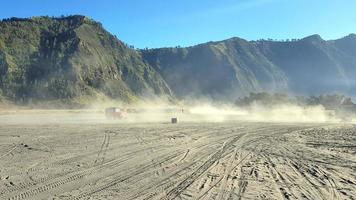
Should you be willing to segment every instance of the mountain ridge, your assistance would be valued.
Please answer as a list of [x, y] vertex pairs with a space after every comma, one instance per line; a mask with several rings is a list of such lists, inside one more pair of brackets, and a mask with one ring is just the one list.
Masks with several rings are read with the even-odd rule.
[[[225, 52], [225, 56], [229, 59], [237, 59], [238, 63], [233, 64], [228, 68], [235, 69], [235, 72], [248, 68], [253, 69], [254, 65], [256, 70], [244, 75], [253, 80], [255, 76], [266, 77], [264, 82], [262, 77], [257, 79], [257, 87], [255, 82], [243, 87], [247, 93], [254, 92], [259, 88], [266, 91], [273, 91], [294, 93], [298, 95], [309, 95], [327, 93], [340, 93], [353, 94], [355, 90], [351, 76], [356, 75], [355, 69], [356, 67], [353, 56], [356, 52], [356, 40], [354, 33], [336, 40], [323, 40], [320, 35], [315, 34], [301, 39], [295, 40], [278, 41], [268, 40], [248, 41], [241, 38], [235, 37], [220, 41], [209, 42], [186, 48], [163, 48], [143, 50], [143, 56], [150, 64], [158, 69], [163, 69], [163, 76], [169, 84], [169, 81], [164, 75], [174, 73], [174, 68], [185, 64], [182, 60], [167, 64], [157, 52], [165, 52], [166, 55], [170, 50], [173, 55], [177, 52], [184, 52], [186, 54], [196, 47], [228, 46]], [[270, 83], [274, 83], [272, 87], [262, 87]], [[227, 55], [232, 51], [238, 52], [232, 56]], [[245, 95], [247, 94], [239, 92], [235, 95]], [[210, 59], [202, 56], [198, 59]], [[165, 69], [172, 70], [164, 73]], [[149, 55], [155, 55], [152, 59]], [[252, 54], [259, 57], [251, 57]], [[219, 58], [216, 53], [215, 58]], [[161, 66], [156, 66], [158, 62]], [[258, 70], [258, 66], [263, 66]], [[166, 65], [170, 68], [168, 68], [162, 65]], [[319, 77], [323, 74], [323, 78]], [[185, 97], [185, 94], [180, 95]], [[233, 45], [234, 43], [239, 45]]]
[[171, 96], [171, 91], [165, 82], [157, 72], [143, 61], [140, 54], [126, 45], [101, 27], [101, 24], [83, 16], [76, 15], [62, 18], [38, 17], [27, 19], [11, 19], [0, 22], [1, 29], [0, 34], [0, 83], [1, 93], [12, 100], [19, 101], [26, 103], [35, 100], [56, 100], [60, 99], [70, 101], [76, 98], [100, 96], [106, 96], [127, 101], [131, 101], [141, 97], [151, 97], [157, 95], [164, 95]]
[[75, 99], [87, 99], [103, 97], [129, 102], [137, 100], [163, 96], [173, 99], [178, 99], [207, 97], [216, 100], [233, 100], [248, 93], [264, 91], [312, 95], [327, 93], [342, 93], [354, 95], [356, 85], [352, 77], [356, 75], [356, 35], [352, 34], [335, 40], [324, 40], [321, 36], [316, 34], [299, 39], [279, 41], [269, 40], [249, 41], [238, 37], [234, 37], [219, 41], [212, 41], [187, 47], [169, 47], [135, 50], [104, 29], [100, 23], [81, 15], [63, 17], [40, 17], [3, 19], [0, 24], [0, 101], [5, 98], [20, 103], [29, 103], [33, 101], [60, 100], [66, 102]]

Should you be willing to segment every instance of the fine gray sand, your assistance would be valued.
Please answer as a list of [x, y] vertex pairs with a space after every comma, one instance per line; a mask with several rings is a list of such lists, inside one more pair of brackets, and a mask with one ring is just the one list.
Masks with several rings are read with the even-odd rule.
[[58, 121], [62, 116], [28, 117], [11, 113], [0, 115], [0, 199], [120, 199], [124, 200], [137, 199], [281, 199], [356, 199], [356, 126], [351, 124], [303, 123], [270, 123], [233, 121], [227, 122], [186, 122], [171, 124], [167, 122], [135, 123], [120, 123], [120, 121], [91, 120], [74, 120], [75, 113], [68, 114], [67, 120]]

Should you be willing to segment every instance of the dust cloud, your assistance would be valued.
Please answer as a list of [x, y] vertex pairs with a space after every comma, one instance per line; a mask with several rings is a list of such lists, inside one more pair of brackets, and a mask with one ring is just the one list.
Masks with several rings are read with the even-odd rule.
[[192, 119], [198, 118], [197, 120], [216, 122], [232, 121], [236, 120], [237, 121], [265, 122], [294, 122], [307, 123], [340, 122], [341, 120], [337, 115], [336, 117], [335, 111], [330, 110], [326, 110], [323, 106], [319, 105], [315, 106], [308, 106], [304, 107], [296, 105], [290, 104], [284, 104], [276, 106], [268, 107], [263, 105], [255, 104], [247, 108], [243, 108], [231, 105], [219, 105], [206, 104], [194, 106], [189, 109]]
[[[42, 110], [34, 109], [0, 110], [0, 124], [57, 124], [66, 123], [71, 124], [79, 123], [83, 124], [108, 123], [170, 123], [172, 118], [177, 118], [179, 122], [225, 122], [240, 121], [263, 122], [282, 122], [319, 123], [330, 122], [335, 123], [343, 121], [332, 110], [326, 110], [322, 105], [312, 106], [301, 106], [290, 104], [282, 104], [274, 107], [255, 104], [246, 108], [236, 106], [232, 104], [217, 104], [219, 103], [193, 101], [189, 102], [173, 102], [156, 100], [154, 101], [144, 101], [133, 104], [127, 104], [120, 102], [96, 102], [92, 104], [85, 109], [75, 110]], [[113, 119], [109, 119], [105, 114], [105, 108], [112, 107], [120, 108], [123, 113], [122, 117]]]
[[246, 119], [253, 121], [281, 122], [299, 122], [311, 123], [334, 122], [340, 122], [341, 120], [336, 116], [334, 111], [326, 110], [322, 105], [304, 107], [296, 105], [287, 105], [283, 105], [275, 106], [271, 108], [267, 108], [263, 106], [259, 105], [254, 105], [249, 112]]

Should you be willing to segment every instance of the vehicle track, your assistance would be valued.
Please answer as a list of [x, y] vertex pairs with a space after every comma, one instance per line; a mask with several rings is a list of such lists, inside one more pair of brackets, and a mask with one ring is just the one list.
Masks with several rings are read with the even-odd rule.
[[[198, 159], [194, 159], [194, 162], [186, 162], [180, 165], [173, 170], [165, 176], [165, 178], [154, 181], [154, 183], [146, 187], [142, 188], [141, 192], [139, 192], [127, 198], [128, 199], [132, 200], [140, 198], [144, 196], [146, 197], [142, 199], [147, 200], [159, 195], [175, 185], [181, 180], [183, 179], [186, 174], [193, 170], [197, 168], [199, 163], [203, 162], [204, 158], [210, 154], [210, 152], [206, 153], [202, 153]], [[153, 193], [148, 191], [153, 190]], [[142, 174], [143, 177], [146, 174]]]
[[[21, 199], [28, 198], [47, 191], [58, 187], [64, 184], [66, 184], [83, 178], [86, 176], [91, 174], [96, 171], [99, 171], [105, 167], [108, 168], [115, 166], [119, 163], [115, 162], [110, 162], [105, 164], [97, 165], [90, 169], [84, 170], [73, 174], [67, 175], [64, 177], [59, 178], [49, 182], [36, 187], [32, 189], [28, 189], [28, 190], [7, 198], [7, 199], [11, 200], [16, 199]], [[172, 155], [168, 154], [167, 156], [163, 156], [164, 159], [171, 159], [181, 154], [181, 152], [176, 152]], [[153, 165], [148, 165], [151, 166], [155, 166]]]
[[[128, 161], [135, 155], [139, 152], [143, 152], [149, 149], [158, 148], [156, 147], [151, 147], [149, 148], [143, 148], [139, 150], [128, 153], [119, 158], [114, 159], [97, 165], [92, 166], [83, 170], [60, 173], [55, 175], [43, 178], [35, 182], [27, 182], [21, 183], [16, 187], [9, 188], [8, 190], [1, 192], [0, 199], [7, 194], [16, 191], [20, 191], [24, 189], [29, 188], [26, 190], [32, 190], [31, 187], [38, 187], [38, 185], [45, 185], [44, 189], [39, 190], [35, 193], [30, 193], [24, 196], [31, 196], [40, 192], [44, 192], [54, 187], [46, 187], [46, 185], [51, 185], [53, 181], [59, 184], [54, 184], [55, 187], [80, 179], [95, 172], [96, 171], [100, 171], [101, 169], [114, 167], [124, 162]], [[167, 148], [158, 149], [157, 154], [161, 151], [165, 151]]]
[[[209, 192], [221, 182], [222, 182], [217, 194], [218, 195], [217, 198], [218, 200], [223, 199], [226, 197], [224, 195], [227, 193], [231, 194], [231, 191], [226, 191], [227, 178], [230, 176], [230, 177], [234, 177], [231, 174], [237, 167], [248, 160], [247, 158], [251, 158], [250, 159], [258, 155], [253, 155], [252, 157], [253, 152], [251, 151], [250, 151], [243, 156], [241, 156], [241, 159], [235, 164], [233, 161], [235, 160], [229, 162], [229, 165], [227, 169], [225, 174], [214, 183], [205, 191], [197, 197], [198, 200], [201, 199], [209, 193], [207, 192]], [[237, 151], [243, 149], [243, 147], [239, 147], [241, 148], [236, 148], [234, 154], [234, 159], [237, 155]], [[238, 196], [242, 195], [239, 192]], [[243, 179], [243, 177], [240, 178]], [[229, 194], [228, 198], [230, 196]]]
[[20, 146], [19, 144], [15, 144], [14, 147], [10, 148], [9, 151], [8, 151], [2, 155], [0, 155], [0, 159], [1, 159], [6, 156], [10, 154]]
[[107, 132], [107, 130], [105, 130], [104, 138], [101, 146], [99, 151], [97, 155], [97, 157], [94, 161], [94, 165], [100, 162], [101, 163], [103, 163], [104, 162], [106, 153], [109, 147], [110, 141], [110, 133]]
[[[51, 175], [47, 177], [45, 177], [35, 181], [25, 182], [21, 182], [18, 184], [14, 186], [0, 192], [0, 197], [7, 194], [18, 190], [18, 191], [29, 187], [33, 187], [40, 184], [65, 176], [69, 174], [76, 173], [76, 170], [70, 170], [72, 171], [67, 171], [60, 173]], [[155, 149], [159, 149], [163, 147], [156, 144], [156, 145], [150, 148], [143, 148], [141, 147], [142, 150], [138, 150], [124, 156], [129, 157], [133, 156], [137, 153]], [[104, 136], [104, 139], [100, 149], [97, 153], [101, 155], [103, 150], [105, 146], [108, 146], [108, 136]], [[64, 160], [59, 164], [62, 164], [76, 161], [77, 160], [83, 156], [79, 155], [81, 156], [75, 156], [75, 157]], [[89, 153], [89, 154], [84, 156], [93, 155], [93, 153]], [[81, 176], [77, 177], [81, 179]], [[208, 133], [211, 134], [210, 130]], [[176, 131], [173, 132], [177, 132], [177, 129]], [[113, 160], [109, 161], [112, 162]], [[208, 145], [208, 144], [209, 143], [205, 144]], [[168, 147], [170, 146], [165, 146]], [[99, 165], [101, 164], [96, 164]]]
[[[203, 146], [212, 145], [208, 143], [210, 142], [207, 142], [207, 143], [200, 146], [199, 148], [201, 148]], [[221, 139], [222, 140], [228, 138], [232, 137], [231, 136], [227, 136]], [[211, 134], [210, 130], [209, 132], [209, 136]], [[267, 128], [263, 128], [261, 129], [265, 129]], [[107, 188], [109, 187], [104, 187]], [[198, 147], [197, 146], [197, 148], [198, 148]], [[100, 191], [101, 191], [101, 190], [100, 189]], [[95, 192], [94, 191], [94, 193], [95, 193]]]
[[[257, 151], [257, 150], [261, 143], [261, 140], [265, 140], [274, 135], [278, 135], [288, 133], [291, 131], [296, 131], [293, 129], [288, 129], [287, 131], [279, 132], [280, 130], [273, 134], [266, 137], [262, 139], [259, 137], [254, 139], [250, 139], [249, 141], [244, 143], [244, 145], [240, 148], [245, 148], [245, 147], [254, 143], [256, 143], [256, 141], [260, 141], [259, 143], [255, 144], [255, 145], [252, 150], [251, 148], [249, 151], [241, 160], [240, 162], [236, 164], [234, 168], [231, 170], [229, 174], [238, 166], [250, 156], [250, 160], [254, 157], [259, 156], [262, 152], [263, 150], [261, 149]], [[239, 185], [240, 185], [238, 194], [236, 196], [239, 198], [241, 198], [244, 191], [244, 189], [247, 185], [247, 181], [243, 181], [245, 177], [241, 177]], [[200, 199], [203, 197], [210, 191], [218, 184], [223, 180], [224, 180], [222, 176], [221, 178], [216, 181], [210, 188], [196, 199]], [[221, 192], [221, 191], [225, 190], [222, 188], [226, 188], [224, 183], [221, 184], [220, 192], [217, 193], [217, 199], [223, 199], [225, 193]], [[253, 133], [251, 133], [250, 137], [254, 135], [260, 136], [259, 135], [257, 135], [264, 131], [260, 130]], [[244, 176], [244, 173], [242, 173], [242, 176]]]
[[[272, 163], [268, 163], [268, 165], [265, 165], [266, 168], [270, 176], [270, 178], [273, 182], [274, 183], [275, 189], [278, 193], [280, 195], [280, 199], [288, 199], [286, 200], [290, 199], [289, 196], [289, 192], [288, 194], [282, 186], [281, 188], [281, 184], [277, 182], [281, 180], [277, 177], [277, 176], [273, 171], [270, 166], [267, 166]], [[264, 157], [265, 159], [265, 156]]]
[[202, 174], [208, 169], [221, 157], [224, 152], [228, 150], [231, 146], [243, 136], [248, 133], [237, 136], [231, 140], [224, 143], [220, 150], [219, 150], [215, 153], [202, 165], [188, 177], [177, 186], [169, 191], [165, 197], [161, 199], [165, 199], [170, 200], [175, 198], [178, 196], [188, 187]]
[[124, 181], [130, 178], [131, 177], [144, 172], [146, 170], [159, 165], [162, 163], [166, 162], [177, 157], [183, 153], [183, 151], [181, 152], [175, 152], [171, 154], [173, 155], [167, 155], [163, 156], [163, 159], [157, 162], [141, 165], [137, 167], [135, 167], [135, 170], [129, 171], [127, 172], [123, 175], [118, 177], [114, 180], [90, 191], [88, 191], [77, 196], [70, 199], [72, 199], [77, 200], [93, 194], [99, 192], [115, 185], [120, 182]]
[[[149, 199], [153, 197], [153, 196], [157, 196], [159, 192], [158, 193], [157, 188], [165, 187], [162, 190], [161, 188], [161, 192], [163, 192], [172, 187], [179, 182], [180, 177], [176, 177], [174, 176], [182, 172], [183, 171], [181, 170], [166, 178], [159, 181], [162, 182], [158, 185], [152, 184], [154, 185], [148, 188], [155, 188], [155, 190], [157, 191], [147, 195], [145, 196], [149, 196], [143, 199]], [[195, 157], [190, 159], [195, 161], [187, 167], [186, 166], [183, 170], [188, 169], [192, 171], [193, 170], [192, 166], [194, 166], [198, 164], [203, 158], [206, 158], [206, 156], [211, 154], [212, 153], [206, 150], [200, 149], [200, 152], [207, 152], [205, 156], [203, 153], [203, 155], [199, 155], [199, 159]], [[232, 138], [230, 137], [226, 137], [219, 140], [223, 141], [227, 141], [225, 140]], [[137, 194], [136, 196], [130, 197], [130, 199], [135, 199], [139, 197]], [[207, 144], [203, 145], [200, 145], [199, 148], [201, 148], [209, 145]], [[168, 183], [164, 182], [167, 180], [169, 180], [172, 182]], [[177, 181], [172, 181], [172, 179], [176, 180]], [[230, 154], [230, 152], [226, 152], [229, 154]]]
[[[261, 170], [259, 181], [271, 182], [274, 180], [264, 180], [263, 174], [268, 178], [268, 173], [277, 180], [276, 192], [281, 191], [281, 198], [289, 199], [283, 194], [287, 193], [290, 199], [304, 196], [308, 198], [317, 197], [327, 197], [344, 199], [353, 195], [351, 187], [345, 187], [342, 177], [353, 183], [355, 179], [347, 177], [347, 173], [340, 175], [333, 174], [338, 167], [347, 166], [348, 173], [352, 171], [352, 158], [347, 164], [335, 163], [339, 161], [348, 160], [345, 156], [340, 159], [334, 156], [332, 162], [327, 162], [328, 158], [312, 157], [319, 156], [313, 148], [320, 148], [309, 146], [301, 151], [296, 151], [294, 146], [282, 146], [295, 136], [292, 132], [297, 130], [306, 129], [310, 126], [317, 127], [317, 125], [277, 125], [271, 124], [253, 125], [245, 124], [239, 128], [232, 124], [215, 125], [208, 125], [203, 129], [196, 125], [172, 126], [165, 124], [163, 128], [153, 126], [146, 131], [144, 126], [131, 127], [120, 127], [113, 130], [107, 127], [98, 129], [90, 133], [82, 133], [91, 137], [88, 145], [79, 140], [65, 143], [59, 147], [68, 146], [70, 151], [65, 155], [56, 154], [45, 163], [37, 163], [27, 171], [34, 174], [42, 172], [45, 177], [40, 176], [32, 182], [19, 180], [24, 172], [15, 174], [15, 185], [8, 188], [2, 187], [0, 190], [7, 192], [0, 194], [0, 199], [23, 199], [64, 198], [76, 194], [72, 199], [91, 198], [104, 198], [109, 196], [124, 199], [198, 199], [195, 197], [219, 199], [252, 199], [251, 188], [255, 187], [258, 181], [252, 178], [250, 173], [255, 173], [256, 169]], [[303, 168], [300, 172], [292, 165], [299, 160], [303, 160]], [[77, 144], [92, 146], [80, 153], [81, 147], [72, 146]], [[206, 178], [211, 172], [220, 175], [214, 179]], [[203, 180], [208, 180], [203, 189], [198, 189]], [[292, 174], [286, 174], [280, 166], [287, 168]], [[60, 161], [54, 160], [67, 156], [74, 156]], [[93, 133], [98, 130], [106, 132], [101, 135]], [[64, 163], [64, 167], [56, 166], [55, 162]], [[180, 153], [169, 159], [165, 160], [167, 156], [174, 155], [174, 153]], [[317, 169], [317, 176], [308, 171]], [[307, 188], [312, 188], [311, 193], [304, 192]], [[264, 167], [264, 161], [268, 164], [270, 168]], [[286, 133], [292, 133], [288, 136], [280, 137]], [[264, 191], [271, 188], [262, 186]], [[242, 155], [236, 160], [236, 154]], [[253, 197], [265, 197], [260, 194]], [[294, 177], [299, 182], [293, 183]], [[238, 136], [242, 137], [233, 142]], [[244, 169], [240, 173], [240, 166]], [[330, 177], [327, 181], [324, 176]], [[321, 167], [315, 168], [319, 163]], [[238, 173], [238, 177], [233, 177]], [[353, 148], [348, 146], [344, 148]]]
[[228, 175], [229, 175], [238, 164], [233, 167], [232, 167], [235, 160], [235, 158], [237, 154], [237, 150], [241, 149], [236, 147], [235, 150], [231, 156], [229, 161], [228, 163], [228, 167], [226, 167], [224, 175], [222, 176], [217, 180], [209, 186], [209, 188], [204, 191], [201, 192], [196, 199], [198, 200], [202, 198], [206, 195], [217, 185], [221, 182], [223, 181], [223, 182], [220, 187], [219, 190], [217, 199], [222, 199], [223, 197], [224, 190], [226, 189], [226, 184]]
[[241, 134], [233, 139], [229, 142], [223, 144], [222, 148], [218, 151], [208, 160], [196, 171], [191, 174], [188, 178], [183, 181], [176, 187], [172, 189], [167, 193], [166, 197], [162, 198], [163, 199], [173, 199], [180, 195], [184, 190], [188, 187], [200, 176], [215, 163], [215, 161], [219, 160], [223, 153], [227, 150], [226, 146], [230, 146], [238, 140], [247, 133], [254, 134], [258, 133], [262, 131], [266, 131], [269, 129], [276, 129], [276, 127], [272, 125], [271, 127], [264, 128], [247, 131], [245, 133]]
[[[195, 147], [192, 148], [195, 149], [199, 149], [205, 146], [207, 146], [211, 145], [208, 140], [207, 142], [199, 145]], [[221, 139], [217, 140], [218, 141], [222, 141], [227, 139], [225, 138], [229, 138], [232, 136], [227, 135], [229, 136], [222, 137]], [[96, 193], [96, 192], [104, 190], [103, 188], [102, 190], [94, 191], [90, 194], [92, 194]], [[109, 188], [109, 185], [108, 187], [104, 187], [105, 189]], [[209, 131], [209, 135], [210, 134], [213, 132]]]
[[[223, 182], [221, 185], [218, 193], [216, 199], [223, 199], [225, 194], [225, 192], [223, 192], [225, 189], [226, 187], [226, 180], [223, 178], [226, 177], [225, 175], [220, 178], [214, 183], [210, 186], [208, 190], [206, 191], [201, 195], [197, 197], [197, 199], [201, 199], [218, 184], [221, 182]], [[244, 156], [240, 162], [235, 165], [235, 167], [230, 170], [229, 173], [230, 174], [233, 170], [250, 156], [250, 160], [253, 157], [259, 156], [262, 151], [262, 149], [258, 150], [256, 154], [256, 150], [259, 145], [258, 143], [257, 145]], [[240, 199], [242, 196], [246, 186], [247, 186], [247, 182], [242, 180], [244, 180], [244, 177], [242, 177], [240, 178], [239, 189], [238, 193], [236, 196]], [[250, 145], [256, 141], [260, 140], [260, 138], [258, 138], [254, 140], [251, 140], [248, 142], [243, 145], [245, 146]], [[290, 130], [283, 132], [278, 132], [272, 135], [276, 135], [288, 133]], [[242, 172], [242, 176], [244, 176], [244, 172], [243, 174]], [[258, 133], [260, 132], [256, 132], [254, 133]], [[231, 195], [230, 193], [229, 197]], [[225, 180], [225, 181], [221, 181], [224, 180]]]

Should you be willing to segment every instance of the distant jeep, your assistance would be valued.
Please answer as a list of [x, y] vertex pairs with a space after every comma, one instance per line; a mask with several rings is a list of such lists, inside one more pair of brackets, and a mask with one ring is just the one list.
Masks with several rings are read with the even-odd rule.
[[126, 113], [125, 109], [114, 107], [110, 107], [105, 109], [105, 114], [108, 119], [120, 119], [124, 117]]

